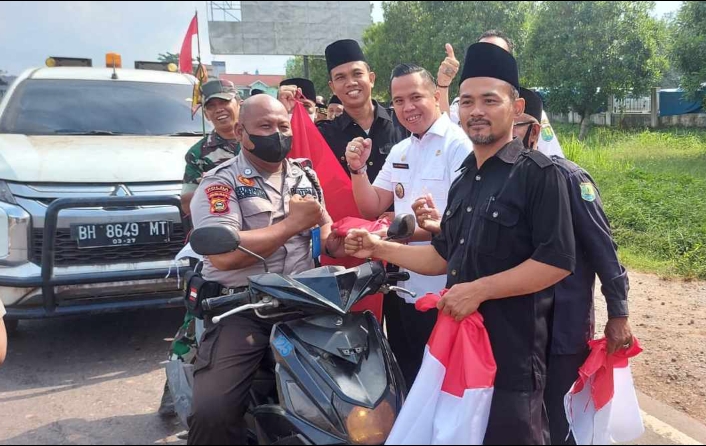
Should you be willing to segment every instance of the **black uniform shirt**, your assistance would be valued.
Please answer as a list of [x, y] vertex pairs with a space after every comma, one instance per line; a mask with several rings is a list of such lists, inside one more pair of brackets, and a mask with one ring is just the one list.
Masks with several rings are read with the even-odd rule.
[[[471, 154], [463, 164], [461, 174], [451, 187], [448, 200], [449, 204], [442, 220], [442, 231], [431, 243], [448, 263], [447, 287], [508, 271], [530, 259], [573, 272], [575, 264], [575, 249], [570, 207], [566, 182], [550, 159], [538, 152], [526, 152], [521, 141], [516, 138], [478, 169], [475, 154]], [[479, 308], [485, 322], [497, 365], [496, 388], [512, 391], [530, 391], [543, 389], [546, 381], [546, 358], [548, 347], [549, 327], [554, 291], [553, 287], [534, 294], [485, 302]]]
[[578, 354], [586, 351], [588, 341], [594, 338], [595, 324], [593, 305], [595, 278], [598, 274], [602, 284], [602, 292], [607, 302], [608, 314], [611, 318], [628, 316], [628, 305], [627, 298], [629, 285], [627, 273], [618, 260], [617, 250], [598, 190], [591, 176], [579, 166], [568, 160], [554, 156], [552, 159], [563, 175], [567, 184], [571, 206], [576, 245], [576, 267], [574, 273], [555, 286], [555, 303], [551, 349], [551, 354], [562, 355]]
[[385, 108], [374, 101], [375, 116], [372, 126], [367, 133], [345, 112], [333, 121], [320, 121], [317, 125], [319, 130], [346, 172], [350, 175], [345, 154], [348, 144], [357, 137], [368, 138], [372, 139], [372, 150], [368, 165], [367, 174], [372, 184], [382, 168], [392, 147], [406, 137], [399, 127], [394, 124], [391, 116]]

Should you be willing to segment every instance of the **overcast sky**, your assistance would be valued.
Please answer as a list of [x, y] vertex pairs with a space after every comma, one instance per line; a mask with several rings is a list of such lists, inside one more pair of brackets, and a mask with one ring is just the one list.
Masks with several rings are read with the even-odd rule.
[[[258, 69], [261, 74], [283, 74], [288, 56], [211, 56], [208, 44], [206, 2], [149, 2], [92, 1], [76, 2], [5, 2], [0, 4], [0, 69], [16, 75], [27, 68], [43, 65], [47, 56], [85, 57], [94, 59], [94, 66], [102, 66], [106, 52], [116, 52], [122, 55], [124, 67], [132, 67], [135, 60], [156, 60], [159, 53], [168, 52], [179, 53], [182, 40], [195, 9], [199, 10], [203, 61], [208, 62], [214, 59], [227, 61], [227, 70], [232, 73], [253, 72]], [[680, 2], [658, 1], [656, 14], [660, 16], [678, 9]], [[374, 1], [373, 20], [382, 21], [381, 1]]]

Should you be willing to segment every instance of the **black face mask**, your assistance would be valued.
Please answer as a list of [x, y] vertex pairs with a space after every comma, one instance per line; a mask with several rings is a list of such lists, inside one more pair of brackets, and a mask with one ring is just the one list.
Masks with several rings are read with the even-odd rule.
[[249, 136], [249, 138], [255, 146], [251, 153], [258, 158], [269, 163], [278, 163], [283, 161], [287, 156], [291, 150], [292, 142], [292, 136], [285, 136], [278, 132], [265, 136], [253, 135], [246, 131]]

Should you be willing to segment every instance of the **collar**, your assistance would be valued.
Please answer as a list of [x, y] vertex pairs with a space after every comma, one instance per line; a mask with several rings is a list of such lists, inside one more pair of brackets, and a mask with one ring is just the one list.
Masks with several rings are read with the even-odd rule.
[[[386, 121], [392, 122], [392, 118], [387, 110], [378, 103], [377, 101], [373, 100], [374, 116], [373, 125], [379, 119], [388, 120]], [[344, 109], [344, 113], [340, 116], [337, 119], [340, 124], [342, 128], [346, 128], [355, 122], [353, 119]]]
[[238, 147], [239, 143], [232, 141], [228, 140], [219, 135], [215, 129], [208, 136], [206, 141], [203, 147], [211, 148], [224, 146], [225, 148], [230, 149]]
[[[239, 165], [239, 169], [243, 177], [250, 179], [257, 178], [265, 179], [260, 172], [250, 163], [244, 154], [244, 152], [237, 156], [240, 158]], [[283, 175], [290, 177], [298, 178], [304, 175], [303, 169], [292, 160], [288, 158], [284, 160]]]
[[[515, 164], [519, 159], [521, 154], [525, 149], [521, 139], [515, 138], [511, 142], [507, 144], [496, 153], [492, 158], [496, 157], [508, 164]], [[466, 159], [462, 165], [461, 169], [477, 168], [477, 160], [474, 152], [472, 152]]]
[[[442, 113], [439, 119], [436, 120], [433, 125], [429, 128], [425, 134], [432, 134], [437, 136], [444, 137], [446, 134], [451, 124], [450, 118], [444, 113]], [[423, 138], [416, 134], [412, 134], [412, 137], [420, 141]]]

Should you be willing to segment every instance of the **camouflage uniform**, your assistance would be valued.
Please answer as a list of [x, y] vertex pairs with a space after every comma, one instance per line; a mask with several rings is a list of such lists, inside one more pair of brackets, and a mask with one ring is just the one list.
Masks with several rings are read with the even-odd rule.
[[186, 154], [186, 166], [183, 184], [182, 194], [195, 192], [204, 173], [208, 172], [223, 163], [233, 158], [240, 153], [240, 144], [234, 141], [223, 139], [215, 130], [212, 133], [195, 144]]

